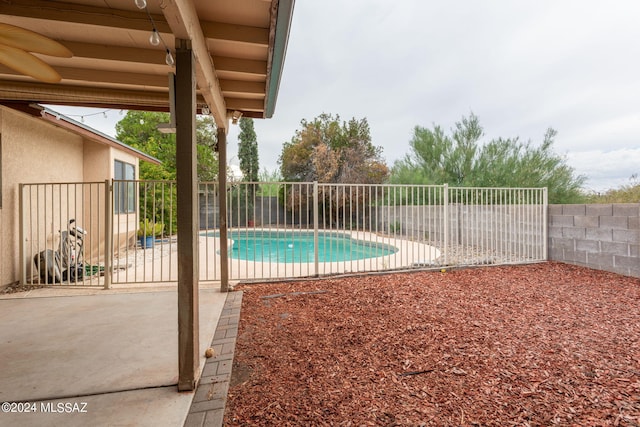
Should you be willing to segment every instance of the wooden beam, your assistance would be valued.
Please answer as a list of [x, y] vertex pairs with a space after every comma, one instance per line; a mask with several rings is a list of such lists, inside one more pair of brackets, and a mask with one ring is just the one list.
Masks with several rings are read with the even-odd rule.
[[199, 372], [199, 287], [198, 250], [199, 217], [198, 213], [196, 128], [195, 71], [194, 56], [186, 41], [178, 40], [179, 46], [176, 50], [176, 181], [178, 198], [177, 203], [178, 245], [178, 341], [179, 369], [178, 391], [190, 391], [196, 389]]
[[217, 126], [226, 129], [228, 122], [226, 116], [226, 105], [206, 43], [193, 2], [189, 0], [167, 0], [163, 5], [163, 12], [175, 36], [182, 39], [190, 40], [196, 61], [198, 85], [211, 111]]

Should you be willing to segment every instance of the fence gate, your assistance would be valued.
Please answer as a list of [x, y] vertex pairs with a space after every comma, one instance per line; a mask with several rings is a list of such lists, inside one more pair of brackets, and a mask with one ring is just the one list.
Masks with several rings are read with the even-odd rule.
[[111, 227], [109, 222], [111, 218], [110, 195], [108, 191], [108, 181], [98, 182], [25, 184], [19, 184], [19, 216], [21, 283], [33, 285], [38, 284], [76, 286], [99, 286], [108, 288], [110, 284], [109, 270]]
[[113, 180], [113, 228], [112, 232], [113, 246], [113, 283], [119, 284], [130, 283], [152, 283], [177, 282], [177, 198], [175, 181], [132, 180]]

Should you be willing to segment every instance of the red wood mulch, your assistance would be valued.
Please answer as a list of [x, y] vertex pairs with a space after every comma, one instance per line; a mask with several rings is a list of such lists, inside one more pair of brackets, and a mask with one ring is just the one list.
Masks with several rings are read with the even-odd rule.
[[640, 426], [640, 280], [559, 263], [545, 263], [525, 266], [492, 267], [444, 272], [420, 272], [245, 286], [232, 383], [228, 396], [225, 425], [306, 425], [551, 426]]

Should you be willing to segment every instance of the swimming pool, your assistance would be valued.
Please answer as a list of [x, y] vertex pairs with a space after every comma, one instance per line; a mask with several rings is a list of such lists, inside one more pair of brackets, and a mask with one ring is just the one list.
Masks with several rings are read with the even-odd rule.
[[[285, 263], [314, 263], [314, 232], [277, 230], [248, 230], [230, 230], [227, 237], [233, 242], [230, 246], [229, 254], [231, 258], [249, 261]], [[399, 250], [395, 247], [386, 244], [353, 239], [350, 235], [343, 233], [320, 231], [318, 235], [318, 254], [319, 262], [336, 262], [374, 258], [394, 254]], [[220, 237], [218, 232], [207, 232], [206, 236]]]

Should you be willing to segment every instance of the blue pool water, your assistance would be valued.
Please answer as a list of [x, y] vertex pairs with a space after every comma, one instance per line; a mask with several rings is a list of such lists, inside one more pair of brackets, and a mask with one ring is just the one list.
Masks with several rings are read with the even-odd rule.
[[[314, 262], [314, 239], [313, 232], [297, 232], [278, 230], [231, 230], [227, 236], [234, 242], [229, 252], [232, 258], [251, 261], [285, 263]], [[318, 251], [319, 262], [334, 262], [374, 258], [396, 253], [398, 249], [389, 245], [356, 240], [345, 234], [333, 232], [319, 232]], [[208, 232], [208, 236], [218, 236], [219, 232]]]

